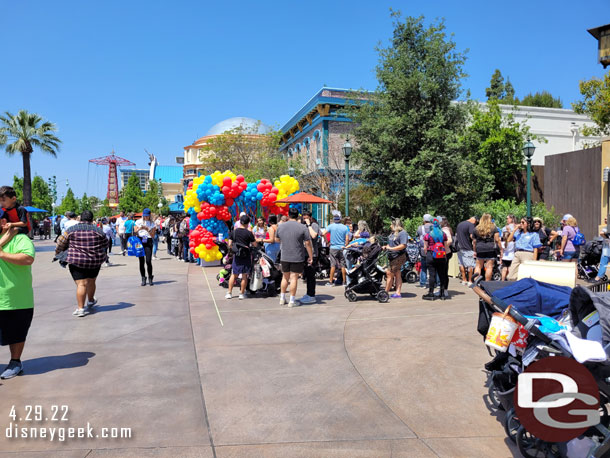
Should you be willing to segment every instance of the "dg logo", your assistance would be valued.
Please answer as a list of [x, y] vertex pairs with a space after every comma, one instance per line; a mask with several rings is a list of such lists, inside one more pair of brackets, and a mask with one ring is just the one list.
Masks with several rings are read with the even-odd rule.
[[598, 386], [593, 376], [586, 367], [572, 359], [557, 356], [542, 359], [530, 365], [524, 372], [519, 375], [514, 396], [515, 410], [523, 427], [530, 433], [540, 439], [550, 442], [561, 442], [568, 441], [581, 435], [590, 427], [600, 423]]

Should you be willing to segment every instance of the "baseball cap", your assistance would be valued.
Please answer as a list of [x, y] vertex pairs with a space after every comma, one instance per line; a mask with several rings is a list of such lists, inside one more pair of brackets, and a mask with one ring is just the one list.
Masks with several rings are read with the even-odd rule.
[[75, 213], [71, 211], [67, 211], [65, 214], [65, 216], [69, 218], [73, 218], [77, 216], [76, 215]]
[[566, 214], [562, 217], [562, 221], [567, 221], [568, 219], [574, 217], [570, 214]]
[[428, 214], [426, 214], [423, 216], [423, 220], [426, 222], [431, 222], [433, 218], [432, 215]]
[[246, 213], [242, 211], [239, 216], [242, 217], [240, 216], [245, 216], [246, 214]]
[[149, 208], [145, 208], [142, 212], [142, 215], [145, 216], [150, 216], [151, 214], [151, 210]]

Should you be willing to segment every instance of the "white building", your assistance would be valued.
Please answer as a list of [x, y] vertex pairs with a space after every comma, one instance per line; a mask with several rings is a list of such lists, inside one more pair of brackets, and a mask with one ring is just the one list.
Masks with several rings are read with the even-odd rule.
[[601, 137], [584, 137], [579, 130], [585, 125], [592, 126], [596, 125], [586, 116], [578, 114], [571, 110], [566, 109], [520, 106], [500, 105], [504, 114], [513, 113], [515, 121], [521, 123], [525, 122], [530, 128], [531, 133], [546, 138], [547, 143], [533, 141], [536, 148], [531, 164], [544, 166], [544, 160], [545, 156], [564, 153], [582, 149], [588, 144], [601, 141]]

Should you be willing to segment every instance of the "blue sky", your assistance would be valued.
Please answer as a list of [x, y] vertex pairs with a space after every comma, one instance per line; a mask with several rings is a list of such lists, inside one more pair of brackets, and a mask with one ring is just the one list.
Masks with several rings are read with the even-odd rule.
[[[57, 175], [60, 195], [65, 192], [66, 178], [76, 193], [104, 196], [107, 169], [88, 164], [88, 159], [106, 155], [114, 149], [117, 154], [145, 167], [147, 159], [144, 149], [156, 154], [163, 165], [172, 165], [184, 146], [201, 136], [214, 124], [232, 116], [249, 116], [279, 128], [322, 86], [375, 89], [376, 44], [385, 44], [393, 32], [389, 8], [400, 10], [406, 15], [424, 15], [428, 21], [443, 16], [460, 50], [469, 49], [464, 89], [470, 89], [473, 97], [482, 100], [495, 67], [512, 81], [518, 96], [544, 89], [561, 98], [566, 108], [579, 97], [577, 81], [604, 74], [597, 60], [597, 43], [585, 30], [610, 22], [610, 1], [592, 0], [582, 5], [562, 0], [498, 2], [482, 1], [311, 1], [307, 2], [251, 1], [214, 2], [204, 1], [103, 1], [0, 1], [0, 42], [4, 43], [0, 79], [0, 111], [30, 110], [57, 124], [63, 144], [57, 160], [35, 151], [31, 171], [45, 177]], [[12, 183], [13, 174], [22, 174], [21, 159], [2, 156], [0, 184]]]

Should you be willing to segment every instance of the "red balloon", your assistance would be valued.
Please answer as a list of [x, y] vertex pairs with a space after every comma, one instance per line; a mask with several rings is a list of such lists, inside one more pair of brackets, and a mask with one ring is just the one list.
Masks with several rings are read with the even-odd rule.
[[227, 198], [229, 199], [225, 199], [225, 203], [228, 207], [232, 206], [234, 202], [233, 198]]
[[221, 190], [224, 195], [228, 194], [231, 188], [230, 188], [227, 186], [223, 186]]
[[279, 190], [274, 186], [273, 188], [272, 186], [271, 193], [273, 193], [277, 195], [279, 192]]
[[237, 176], [236, 179], [237, 182], [243, 182], [245, 180], [244, 176], [240, 174], [240, 175]]
[[266, 188], [264, 182], [263, 184], [262, 182], [257, 185], [257, 190], [260, 192], [264, 192]]
[[270, 200], [273, 201], [277, 200], [277, 194], [272, 192], [268, 196]]
[[230, 177], [224, 177], [223, 180], [223, 185], [226, 186], [230, 186], [232, 181]]
[[209, 209], [209, 213], [212, 217], [216, 215], [217, 213], [217, 208], [213, 206], [212, 205]]

